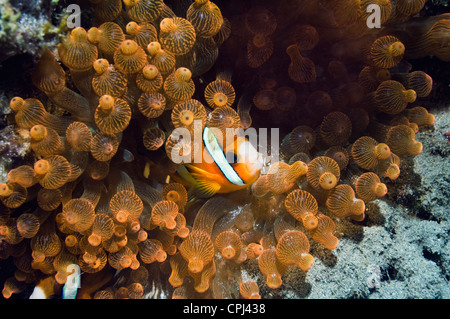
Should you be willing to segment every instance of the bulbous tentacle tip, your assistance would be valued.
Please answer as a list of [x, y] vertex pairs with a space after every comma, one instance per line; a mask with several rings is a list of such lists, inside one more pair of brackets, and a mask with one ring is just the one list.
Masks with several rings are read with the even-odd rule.
[[304, 226], [307, 230], [311, 230], [315, 229], [318, 225], [318, 221], [317, 217], [310, 213], [303, 217], [302, 221]]
[[70, 35], [76, 39], [78, 41], [82, 41], [87, 39], [87, 33], [86, 29], [85, 29], [81, 27], [76, 27], [71, 31]]
[[99, 74], [101, 74], [105, 72], [108, 68], [110, 65], [108, 60], [101, 58], [103, 59], [98, 59], [94, 61], [93, 66], [94, 70]]
[[10, 107], [13, 111], [18, 112], [23, 106], [24, 102], [23, 98], [19, 97], [13, 97], [10, 101]]
[[403, 55], [405, 51], [405, 47], [403, 43], [399, 41], [395, 41], [397, 42], [392, 43], [389, 48], [389, 51], [392, 56], [398, 56]]
[[297, 264], [303, 271], [307, 271], [312, 268], [312, 267], [314, 263], [314, 257], [310, 254], [303, 254], [298, 264]]
[[330, 172], [326, 172], [319, 177], [319, 184], [321, 188], [325, 190], [329, 190], [335, 187], [336, 186], [338, 181], [337, 180], [336, 176]]
[[423, 149], [423, 144], [420, 142], [415, 142], [411, 148], [410, 153], [411, 155], [416, 156], [422, 153]]
[[277, 289], [281, 287], [283, 283], [282, 278], [279, 276], [274, 276], [276, 275], [269, 277], [267, 277], [266, 282], [267, 286], [272, 289]]
[[200, 260], [190, 260], [188, 263], [188, 267], [189, 271], [195, 274], [200, 273], [203, 269], [203, 262]]
[[104, 95], [99, 98], [99, 107], [104, 111], [108, 111], [112, 110], [113, 106], [114, 106], [115, 100], [111, 95]]
[[130, 55], [135, 53], [138, 49], [138, 46], [136, 42], [132, 40], [125, 40], [120, 44], [119, 48], [122, 53], [126, 55]]

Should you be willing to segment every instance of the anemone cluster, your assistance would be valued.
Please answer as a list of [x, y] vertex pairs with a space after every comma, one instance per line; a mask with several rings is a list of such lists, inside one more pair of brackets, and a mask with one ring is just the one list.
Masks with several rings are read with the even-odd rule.
[[[239, 295], [243, 298], [260, 298], [259, 285], [275, 289], [283, 285], [282, 277], [290, 266], [307, 272], [315, 263], [309, 244], [315, 241], [330, 251], [339, 246], [336, 223], [343, 219], [364, 221], [367, 203], [387, 194], [387, 181], [399, 178], [402, 157], [420, 155], [423, 145], [414, 138], [420, 128], [434, 123], [434, 117], [418, 102], [432, 91], [432, 78], [423, 71], [413, 71], [406, 60], [433, 55], [444, 61], [450, 61], [449, 33], [450, 21], [447, 15], [417, 19], [412, 17], [423, 8], [425, 1], [375, 0], [347, 1], [286, 0], [242, 6], [239, 13], [228, 19], [217, 5], [208, 0], [180, 1], [173, 9], [161, 0], [89, 0], [94, 14], [93, 26], [88, 29], [78, 27], [70, 31], [54, 52], [45, 51], [33, 71], [32, 82], [42, 93], [37, 97], [14, 97], [10, 102], [16, 129], [29, 138], [33, 160], [8, 171], [8, 182], [0, 185], [0, 258], [12, 258], [17, 270], [4, 284], [3, 295], [6, 299], [30, 286], [45, 284], [52, 287], [49, 295], [58, 293], [70, 274], [69, 265], [78, 264], [83, 274], [77, 298], [144, 298], [157, 280], [166, 281], [170, 298], [224, 298]], [[195, 119], [202, 125], [221, 128], [282, 127], [280, 158], [248, 189], [190, 203], [188, 197], [189, 187], [170, 178], [179, 166], [170, 159], [174, 150], [184, 156], [192, 156], [195, 146], [192, 141], [171, 139], [172, 130], [181, 127], [193, 132]], [[372, 3], [380, 7], [382, 28], [368, 28], [366, 7]], [[255, 263], [266, 280], [262, 283], [242, 275], [249, 263]], [[123, 281], [112, 280], [117, 269], [127, 276]], [[50, 105], [63, 111], [58, 115], [48, 111]]]

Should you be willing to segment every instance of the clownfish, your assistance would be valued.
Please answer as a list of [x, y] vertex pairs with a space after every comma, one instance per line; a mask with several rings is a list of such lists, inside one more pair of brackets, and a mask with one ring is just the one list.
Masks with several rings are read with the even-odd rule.
[[40, 280], [39, 282], [34, 288], [32, 293], [29, 297], [29, 299], [49, 299], [56, 298], [59, 294], [62, 289], [62, 299], [75, 299], [77, 295], [77, 291], [80, 287], [81, 277], [81, 271], [79, 266], [75, 264], [71, 264], [67, 266], [67, 279], [65, 284], [60, 284], [56, 281], [55, 276], [49, 276], [45, 278]]
[[187, 186], [191, 187], [190, 191], [195, 197], [208, 198], [218, 193], [228, 193], [243, 189], [254, 183], [259, 176], [263, 163], [262, 156], [246, 138], [240, 136], [236, 136], [233, 141], [227, 145], [224, 142], [224, 138], [217, 137], [213, 130], [206, 126], [202, 132], [202, 147], [201, 149], [203, 157], [201, 162], [185, 163], [177, 168], [177, 175], [180, 176]]
[[29, 297], [29, 299], [50, 299], [54, 296], [58, 294], [61, 287], [60, 286], [56, 281], [54, 277], [55, 276], [49, 276], [45, 278], [40, 280], [38, 284], [34, 287], [33, 291]]

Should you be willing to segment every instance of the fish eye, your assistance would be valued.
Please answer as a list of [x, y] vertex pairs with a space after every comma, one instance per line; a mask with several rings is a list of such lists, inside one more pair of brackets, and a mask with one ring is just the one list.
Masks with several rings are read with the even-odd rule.
[[232, 152], [228, 152], [226, 155], [226, 157], [227, 161], [231, 164], [236, 164], [238, 161], [238, 157], [236, 153]]

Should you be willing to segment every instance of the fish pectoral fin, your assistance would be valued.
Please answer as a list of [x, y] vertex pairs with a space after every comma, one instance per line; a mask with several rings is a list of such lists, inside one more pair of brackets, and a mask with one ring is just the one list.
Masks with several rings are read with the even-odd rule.
[[198, 179], [196, 184], [194, 187], [194, 192], [197, 197], [202, 198], [207, 198], [211, 197], [217, 193], [220, 189], [221, 188], [220, 184], [203, 179]]
[[191, 198], [207, 198], [211, 197], [219, 191], [221, 187], [220, 183], [214, 182], [219, 179], [219, 176], [192, 165], [186, 164], [185, 166], [189, 169], [183, 168], [185, 169], [179, 172], [184, 173], [184, 178], [190, 180], [192, 185], [191, 189], [189, 193]]
[[210, 173], [197, 167], [193, 166], [189, 166], [190, 173], [192, 177], [193, 177], [195, 181], [193, 193], [195, 194], [194, 196], [201, 198], [207, 198], [211, 197], [219, 191], [221, 187], [219, 183], [215, 182], [219, 177], [214, 174]]

